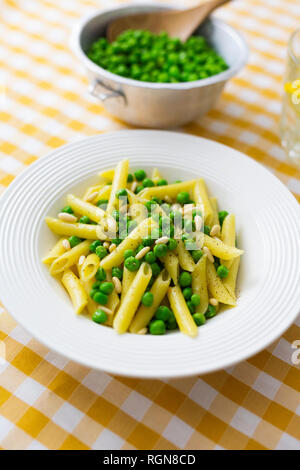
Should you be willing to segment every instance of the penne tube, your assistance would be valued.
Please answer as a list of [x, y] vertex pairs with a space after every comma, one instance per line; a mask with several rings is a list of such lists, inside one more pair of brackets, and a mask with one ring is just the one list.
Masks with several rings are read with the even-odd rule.
[[222, 281], [217, 274], [213, 263], [207, 262], [207, 281], [209, 290], [213, 297], [220, 302], [228, 305], [235, 306], [236, 304], [235, 299], [230, 295], [228, 291], [224, 286]]
[[171, 277], [171, 278], [175, 285], [178, 283], [179, 271], [179, 262], [178, 258], [174, 252], [170, 251], [169, 251], [162, 260], [164, 264], [165, 267], [169, 273]]
[[56, 259], [53, 262], [50, 267], [50, 274], [55, 275], [69, 268], [77, 263], [81, 255], [88, 255], [90, 247], [90, 242], [87, 240], [80, 243], [71, 249], [67, 251]]
[[162, 178], [160, 171], [156, 168], [154, 168], [152, 174], [152, 179], [156, 184], [158, 180]]
[[171, 280], [170, 276], [167, 270], [165, 268], [159, 275], [155, 281], [150, 291], [153, 295], [154, 300], [152, 306], [146, 307], [148, 306], [141, 305], [134, 318], [131, 324], [129, 329], [131, 333], [137, 333], [148, 325], [165, 296], [168, 290]]
[[194, 337], [198, 335], [198, 329], [194, 320], [188, 308], [179, 285], [168, 289], [168, 297], [170, 304], [172, 310], [174, 314], [180, 330], [185, 334], [189, 336]]
[[[120, 300], [119, 296], [115, 290], [109, 295], [108, 303], [107, 303], [106, 307], [112, 311], [112, 314], [108, 316], [108, 319], [106, 323], [107, 325], [112, 326], [113, 322], [113, 319], [117, 308], [120, 302]], [[111, 271], [109, 270], [107, 271], [106, 272], [106, 279], [108, 282], [112, 282], [112, 278]]]
[[75, 196], [71, 194], [70, 193], [67, 197], [67, 204], [70, 205], [74, 212], [78, 213], [81, 215], [85, 215], [95, 222], [99, 223], [102, 219], [106, 217], [106, 215], [105, 211], [98, 207]]
[[140, 198], [144, 200], [148, 200], [154, 197], [158, 197], [162, 198], [167, 195], [172, 198], [176, 197], [179, 192], [184, 191], [190, 191], [193, 189], [194, 185], [197, 180], [191, 180], [186, 182], [170, 184], [165, 186], [159, 186], [143, 189], [139, 194]]
[[213, 197], [210, 197], [209, 200], [211, 207], [213, 212], [211, 220], [211, 226], [218, 225], [219, 225], [218, 208], [217, 198]]
[[61, 280], [64, 286], [69, 294], [74, 307], [75, 313], [77, 314], [81, 313], [88, 303], [88, 298], [83, 286], [77, 276], [68, 268], [64, 273]]
[[88, 301], [87, 306], [87, 310], [91, 318], [99, 306], [90, 296], [90, 292], [92, 289], [92, 285], [93, 285], [95, 281], [96, 283], [95, 278], [92, 278], [84, 282], [81, 278], [81, 282], [87, 295]]
[[[104, 185], [96, 185], [88, 187], [84, 194], [82, 198], [85, 201], [87, 201], [91, 195], [98, 192], [103, 186]], [[96, 200], [96, 196], [95, 194], [95, 198]]]
[[196, 312], [204, 314], [208, 307], [209, 300], [208, 296], [207, 283], [207, 277], [206, 270], [207, 258], [204, 254], [200, 259], [196, 265], [194, 270], [192, 273], [192, 290], [194, 294], [198, 294], [200, 297], [200, 304], [196, 308]]
[[117, 247], [114, 251], [104, 258], [103, 258], [99, 265], [105, 269], [110, 269], [115, 266], [119, 266], [123, 261], [124, 257], [123, 257], [125, 250], [132, 249], [134, 250], [140, 244], [141, 240], [145, 237], [151, 232], [151, 228], [155, 225], [152, 218], [146, 219], [131, 232]]
[[113, 322], [113, 326], [119, 334], [125, 333], [128, 329], [143, 295], [152, 276], [152, 271], [150, 267], [147, 263], [142, 263], [127, 293], [116, 314]]
[[[235, 247], [235, 216], [234, 214], [230, 214], [225, 217], [222, 227], [221, 238], [223, 242], [229, 246]], [[221, 263], [225, 265], [228, 268], [230, 268], [232, 264], [232, 260], [221, 260]]]
[[97, 196], [93, 202], [96, 204], [98, 201], [103, 200], [108, 200], [110, 196], [112, 187], [111, 185], [106, 185], [100, 189]]
[[96, 273], [100, 263], [100, 259], [97, 255], [93, 253], [88, 255], [83, 264], [79, 267], [80, 271], [80, 276], [83, 281], [87, 281], [94, 277]]
[[213, 215], [213, 211], [209, 200], [205, 183], [203, 179], [198, 179], [193, 188], [193, 197], [195, 201], [196, 205], [196, 206], [203, 207], [204, 211], [204, 219], [207, 224], [211, 224], [212, 219]]
[[107, 238], [104, 233], [100, 231], [100, 227], [96, 225], [88, 224], [76, 223], [72, 223], [64, 222], [58, 219], [50, 217], [46, 217], [45, 221], [48, 226], [55, 234], [60, 235], [64, 235], [65, 237], [76, 236], [82, 238], [91, 240], [95, 240], [99, 239], [102, 240], [106, 240]]
[[236, 295], [235, 293], [237, 276], [240, 262], [240, 257], [238, 257], [233, 260], [227, 276], [223, 281], [223, 284], [233, 299], [236, 299]]
[[107, 169], [109, 170], [105, 170], [99, 173], [99, 176], [104, 179], [110, 181], [108, 182], [112, 182], [114, 177], [115, 171], [114, 169]]
[[183, 241], [182, 240], [178, 240], [178, 244], [176, 250], [181, 268], [192, 273], [195, 268], [195, 263], [191, 255], [187, 249], [186, 249]]
[[234, 247], [227, 245], [226, 245], [221, 241], [204, 234], [204, 246], [206, 246], [210, 250], [213, 255], [220, 258], [225, 260], [229, 260], [233, 258], [235, 258], [243, 254], [243, 250], [238, 249]]
[[52, 248], [48, 253], [42, 260], [44, 264], [52, 264], [53, 261], [60, 256], [66, 251], [63, 245], [64, 238], [61, 238]]
[[130, 271], [125, 267], [124, 266], [123, 272], [122, 287], [121, 298], [121, 302], [123, 301], [128, 291], [130, 286], [134, 279], [136, 275], [136, 272], [132, 272]]
[[111, 191], [107, 207], [107, 212], [110, 213], [113, 211], [115, 204], [117, 192], [121, 189], [126, 188], [127, 186], [127, 182], [129, 162], [128, 160], [121, 160], [123, 161], [119, 162], [115, 169], [114, 176], [112, 183]]

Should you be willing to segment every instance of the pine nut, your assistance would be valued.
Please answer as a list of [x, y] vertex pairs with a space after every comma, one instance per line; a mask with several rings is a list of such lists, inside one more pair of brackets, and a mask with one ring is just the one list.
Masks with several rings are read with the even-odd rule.
[[139, 335], [145, 335], [148, 331], [149, 330], [145, 327], [146, 328], [143, 328], [136, 333]]
[[138, 185], [137, 181], [136, 181], [132, 183], [131, 187], [131, 191], [134, 193]]
[[109, 248], [110, 244], [108, 241], [106, 241], [103, 243], [103, 247], [108, 248]]
[[101, 305], [99, 308], [104, 312], [108, 314], [109, 315], [110, 315], [114, 312], [112, 310], [108, 308]]
[[97, 197], [98, 193], [98, 191], [95, 191], [91, 193], [86, 199], [87, 202], [91, 202]]
[[201, 216], [197, 215], [196, 215], [194, 219], [196, 231], [199, 232], [200, 232], [200, 231], [202, 227], [202, 220]]
[[62, 242], [62, 246], [63, 246], [65, 250], [70, 250], [71, 248], [71, 247], [70, 243], [68, 239], [64, 239]]
[[86, 258], [83, 254], [82, 256], [80, 256], [78, 263], [79, 266], [81, 266], [84, 262]]
[[77, 221], [77, 217], [71, 214], [63, 212], [62, 212], [58, 214], [58, 218], [63, 221], [71, 223], [73, 223]]
[[214, 258], [210, 250], [208, 249], [210, 248], [204, 247], [203, 248], [203, 252], [207, 255], [207, 259], [211, 262], [213, 263], [214, 262]]
[[219, 306], [219, 304], [218, 300], [214, 298], [210, 298], [209, 301], [209, 302], [212, 306], [217, 307]]
[[116, 249], [116, 244], [112, 243], [109, 247], [109, 251], [110, 253]]
[[158, 244], [164, 244], [168, 243], [169, 239], [167, 236], [164, 236], [160, 238], [155, 241], [156, 246]]
[[148, 246], [145, 247], [139, 251], [135, 257], [135, 258], [139, 260], [140, 259], [141, 259], [150, 251], [150, 247]]
[[213, 237], [218, 236], [220, 233], [220, 226], [219, 224], [215, 224], [212, 228], [210, 232], [210, 236]]
[[118, 277], [114, 276], [113, 278], [112, 276], [112, 281], [113, 281], [115, 288], [115, 290], [119, 295], [122, 291], [122, 285], [120, 279]]

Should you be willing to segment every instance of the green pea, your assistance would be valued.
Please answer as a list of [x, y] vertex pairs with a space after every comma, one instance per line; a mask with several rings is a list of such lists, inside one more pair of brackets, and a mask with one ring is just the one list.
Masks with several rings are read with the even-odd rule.
[[103, 259], [108, 253], [107, 249], [103, 246], [98, 246], [95, 251], [96, 255], [101, 259]]
[[146, 172], [143, 170], [141, 169], [136, 171], [135, 170], [134, 175], [137, 181], [143, 181], [146, 177]]
[[196, 263], [200, 260], [203, 255], [203, 252], [200, 250], [193, 250], [191, 254], [192, 254], [193, 259], [195, 262]]
[[168, 185], [168, 183], [166, 179], [159, 179], [157, 182], [157, 186], [161, 186]]
[[107, 314], [102, 310], [101, 309], [97, 309], [93, 315], [92, 318], [93, 321], [97, 323], [101, 324], [106, 322], [108, 318], [107, 319]]
[[159, 265], [155, 262], [151, 264], [150, 265], [152, 271], [152, 275], [155, 277], [158, 276], [161, 270]]
[[136, 257], [130, 256], [126, 258], [124, 264], [127, 269], [132, 272], [134, 272], [138, 270], [140, 266], [140, 261], [135, 258]]
[[92, 286], [92, 291], [93, 289], [97, 290], [99, 289], [101, 282], [99, 281], [95, 281], [97, 282], [94, 282]]
[[147, 237], [149, 238], [144, 238], [142, 241], [142, 243], [143, 247], [150, 246], [153, 244], [153, 241], [151, 237]]
[[162, 204], [163, 201], [161, 201], [163, 200], [157, 197], [152, 197], [152, 199], [150, 199], [158, 204], [158, 205]]
[[100, 267], [99, 269], [98, 267], [97, 273], [96, 271], [95, 277], [97, 281], [104, 281], [106, 278], [106, 273], [104, 269], [105, 268]]
[[128, 183], [132, 183], [134, 179], [133, 175], [132, 174], [128, 174], [127, 181]]
[[180, 274], [179, 279], [179, 283], [181, 287], [189, 287], [191, 285], [192, 281], [192, 277], [190, 273], [186, 271], [184, 271]]
[[143, 305], [148, 307], [152, 306], [154, 299], [154, 297], [152, 293], [150, 292], [145, 292], [143, 296], [141, 301]]
[[89, 293], [89, 296], [93, 299], [95, 294], [99, 291], [98, 290], [97, 288], [92, 288]]
[[95, 252], [97, 247], [103, 244], [102, 243], [100, 240], [97, 240], [93, 242], [90, 245], [90, 251], [94, 253]]
[[106, 204], [107, 206], [108, 200], [106, 199], [99, 199], [101, 200], [97, 201], [96, 205], [99, 207], [102, 207], [105, 211], [106, 207]]
[[122, 241], [122, 239], [118, 238], [114, 238], [116, 239], [111, 239], [111, 243], [116, 245], [118, 246]]
[[194, 313], [195, 311], [195, 307], [190, 299], [189, 301], [188, 299], [187, 304], [187, 305], [191, 313]]
[[124, 259], [126, 259], [130, 257], [134, 257], [135, 255], [135, 254], [134, 250], [130, 249], [126, 250], [125, 250], [123, 255]]
[[211, 228], [209, 226], [205, 225], [204, 226], [204, 232], [206, 235], [210, 235]]
[[152, 187], [154, 186], [154, 182], [149, 178], [144, 178], [146, 179], [143, 179], [142, 183], [143, 187]]
[[155, 320], [151, 322], [149, 326], [149, 333], [153, 335], [161, 335], [165, 334], [166, 329], [165, 324], [163, 321], [159, 320]]
[[105, 294], [99, 291], [98, 291], [93, 295], [93, 299], [96, 303], [106, 305], [108, 301], [108, 296]]
[[187, 300], [191, 299], [192, 295], [192, 288], [188, 287], [187, 287], [185, 288], [184, 288], [182, 292], [185, 299]]
[[205, 313], [205, 318], [208, 319], [209, 319], [215, 316], [217, 312], [215, 307], [211, 305], [209, 305], [207, 311]]
[[148, 200], [145, 204], [146, 209], [147, 207], [148, 212], [152, 212], [150, 211], [155, 209], [154, 208], [158, 205], [157, 204], [155, 201], [151, 200], [149, 202]]
[[175, 250], [177, 247], [177, 242], [174, 238], [170, 238], [168, 243], [167, 244], [168, 249], [171, 251]]
[[191, 301], [194, 307], [195, 305], [195, 307], [198, 306], [200, 303], [200, 296], [197, 294], [193, 294], [191, 297]]
[[217, 269], [217, 275], [222, 279], [226, 278], [228, 276], [229, 270], [227, 267], [221, 264]]
[[128, 194], [126, 189], [125, 188], [121, 188], [123, 189], [118, 190], [116, 194], [117, 199], [118, 198], [122, 197], [126, 197], [127, 195]]
[[219, 221], [221, 226], [222, 226], [222, 225], [224, 221], [224, 220], [228, 214], [228, 212], [226, 211], [220, 211], [218, 214]]
[[195, 313], [194, 315], [193, 313], [193, 318], [197, 326], [201, 326], [206, 323], [206, 319], [204, 314], [200, 313]]
[[150, 264], [154, 263], [156, 261], [156, 257], [153, 251], [149, 251], [145, 256], [145, 261]]
[[74, 214], [74, 212], [72, 208], [70, 208], [72, 207], [68, 205], [66, 206], [62, 209], [61, 210], [60, 212], [65, 213]]
[[105, 294], [109, 295], [113, 292], [114, 288], [114, 284], [111, 282], [103, 282], [100, 286], [100, 292], [104, 293]]
[[190, 197], [188, 192], [184, 191], [180, 192], [179, 192], [177, 196], [177, 201], [178, 203], [183, 205], [186, 204], [190, 201]]
[[144, 189], [144, 186], [142, 185], [138, 185], [135, 190], [135, 193], [138, 194], [140, 192]]
[[164, 257], [167, 253], [168, 249], [166, 244], [156, 244], [154, 248], [154, 255], [157, 257]]
[[70, 238], [69, 236], [69, 240], [68, 238], [71, 248], [72, 248], [81, 243], [82, 241], [83, 240], [76, 236], [71, 236]]
[[123, 274], [123, 270], [121, 268], [117, 267], [113, 267], [112, 270], [112, 277], [116, 277], [120, 280], [122, 280]]
[[156, 319], [164, 321], [164, 322], [169, 320], [172, 318], [173, 314], [173, 312], [167, 307], [162, 305], [156, 310], [155, 315], [155, 317]]
[[178, 326], [175, 318], [172, 318], [168, 320], [165, 324], [166, 324], [166, 328], [169, 330], [174, 330], [178, 328]]
[[79, 223], [88, 224], [90, 224], [91, 220], [90, 221], [89, 217], [85, 216], [83, 216], [79, 219]]

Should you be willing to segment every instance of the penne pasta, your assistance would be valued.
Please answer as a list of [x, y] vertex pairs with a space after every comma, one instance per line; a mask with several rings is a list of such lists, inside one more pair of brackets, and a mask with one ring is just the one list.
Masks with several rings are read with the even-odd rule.
[[139, 193], [140, 198], [144, 200], [151, 199], [153, 197], [157, 197], [162, 198], [167, 195], [172, 198], [176, 197], [179, 192], [184, 191], [192, 191], [196, 180], [191, 180], [185, 182], [172, 184], [163, 186], [158, 186], [145, 189]]
[[80, 238], [86, 238], [84, 239], [94, 240], [98, 239], [105, 240], [107, 239], [106, 235], [100, 231], [100, 227], [96, 225], [92, 225], [79, 223], [70, 223], [61, 221], [61, 220], [50, 217], [46, 217], [45, 221], [48, 226], [55, 234], [60, 235], [64, 235], [65, 237], [76, 236]]
[[109, 199], [111, 192], [112, 186], [110, 185], [104, 185], [98, 192], [98, 194], [95, 200], [93, 203], [97, 204], [100, 200], [105, 201]]
[[143, 295], [151, 278], [152, 274], [151, 268], [147, 263], [143, 263], [140, 267], [127, 293], [116, 314], [113, 322], [113, 326], [119, 334], [125, 333], [128, 329]]
[[115, 171], [114, 169], [107, 169], [109, 170], [105, 170], [99, 173], [99, 176], [104, 179], [110, 181], [108, 182], [112, 182], [114, 177]]
[[232, 247], [228, 245], [226, 245], [221, 241], [204, 234], [204, 246], [206, 246], [210, 250], [213, 255], [222, 259], [229, 260], [233, 258], [235, 258], [243, 254], [243, 251], [234, 247]]
[[209, 200], [205, 183], [203, 179], [198, 179], [200, 180], [197, 180], [193, 187], [193, 197], [197, 207], [203, 207], [203, 214], [205, 222], [209, 225], [210, 225], [213, 217], [213, 211]]
[[230, 267], [229, 272], [227, 276], [223, 281], [223, 284], [225, 288], [226, 288], [230, 295], [233, 299], [236, 299], [236, 292], [235, 294], [236, 287], [236, 283], [237, 277], [240, 261], [240, 257], [236, 257], [232, 262], [232, 264]]
[[[236, 238], [235, 229], [235, 216], [234, 214], [230, 214], [225, 217], [225, 218], [223, 222], [221, 236], [223, 243], [228, 245], [229, 246], [235, 247], [235, 236]], [[221, 260], [221, 263], [225, 265], [228, 268], [230, 268], [232, 264], [232, 260]]]
[[89, 200], [90, 196], [95, 194], [95, 198], [93, 199], [92, 200], [92, 201], [96, 199], [97, 194], [99, 191], [103, 186], [104, 185], [96, 185], [88, 187], [84, 194], [82, 198], [85, 202], [86, 201], [92, 202], [90, 201]]
[[86, 240], [80, 243], [71, 249], [67, 251], [56, 259], [53, 262], [50, 267], [50, 272], [53, 276], [69, 268], [77, 263], [80, 257], [80, 256], [88, 254], [90, 247], [90, 242]]
[[219, 225], [218, 208], [217, 198], [214, 197], [210, 197], [209, 200], [212, 210], [211, 226], [218, 225]]
[[182, 240], [178, 240], [178, 244], [176, 250], [181, 268], [192, 273], [195, 268], [195, 263], [191, 255], [187, 249], [186, 249], [183, 241]]
[[196, 265], [194, 270], [192, 273], [192, 289], [193, 293], [200, 295], [200, 302], [198, 306], [196, 306], [196, 312], [204, 314], [208, 307], [209, 300], [208, 296], [207, 281], [207, 277], [206, 270], [207, 258], [204, 254], [200, 259]]
[[130, 286], [134, 279], [136, 275], [136, 272], [129, 271], [126, 267], [124, 267], [123, 274], [122, 287], [121, 298], [121, 302], [123, 301], [128, 291]]
[[131, 333], [137, 333], [141, 330], [146, 327], [154, 315], [157, 309], [160, 305], [162, 301], [167, 293], [171, 280], [170, 276], [167, 270], [163, 270], [157, 278], [152, 287], [150, 291], [153, 295], [154, 300], [152, 306], [147, 306], [141, 305], [134, 318], [131, 324], [129, 329]]
[[83, 286], [77, 276], [68, 268], [64, 273], [61, 280], [64, 286], [69, 294], [74, 307], [75, 313], [78, 314], [82, 312], [88, 303], [88, 298]]
[[179, 285], [168, 289], [168, 298], [172, 309], [179, 327], [182, 332], [187, 335], [193, 337], [197, 336], [198, 332], [198, 329], [196, 325], [188, 308]]
[[64, 253], [66, 250], [63, 245], [64, 239], [65, 238], [61, 238], [54, 246], [49, 252], [42, 260], [44, 264], [52, 264], [53, 261]]
[[87, 281], [93, 278], [94, 278], [95, 275], [98, 269], [100, 262], [99, 257], [95, 254], [89, 254], [86, 258], [82, 265], [80, 267], [80, 276], [83, 281]]
[[213, 298], [224, 304], [234, 306], [236, 305], [235, 299], [230, 295], [228, 291], [224, 286], [221, 279], [217, 274], [213, 263], [207, 262], [207, 274], [208, 288]]
[[146, 219], [131, 232], [117, 247], [117, 248], [100, 262], [100, 266], [106, 269], [110, 269], [121, 264], [123, 260], [125, 250], [132, 249], [134, 250], [140, 243], [142, 239], [147, 236], [151, 232], [151, 228], [154, 224], [152, 219]]
[[117, 192], [121, 189], [126, 188], [127, 186], [127, 182], [129, 162], [128, 160], [122, 160], [117, 166], [114, 173], [114, 177], [112, 183], [111, 191], [109, 199], [107, 208], [107, 212], [110, 213], [113, 211], [115, 204]]
[[67, 197], [67, 202], [75, 212], [80, 214], [81, 215], [85, 215], [95, 222], [99, 223], [102, 219], [106, 217], [106, 215], [105, 211], [98, 207], [88, 202], [82, 200], [82, 199], [78, 198], [71, 194], [70, 193]]
[[169, 251], [166, 255], [163, 260], [165, 267], [169, 273], [171, 277], [171, 278], [175, 285], [178, 283], [179, 271], [179, 263], [178, 256], [173, 252]]

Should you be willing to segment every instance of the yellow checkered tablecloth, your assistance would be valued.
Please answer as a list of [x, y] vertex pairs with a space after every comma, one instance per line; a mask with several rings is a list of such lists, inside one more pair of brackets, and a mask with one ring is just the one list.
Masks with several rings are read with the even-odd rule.
[[[296, 449], [300, 449], [300, 368], [295, 341], [300, 340], [300, 317], [277, 342], [254, 357], [233, 367], [208, 375], [181, 380], [149, 381], [116, 377], [80, 366], [50, 351], [31, 337], [4, 309], [0, 309], [0, 357], [6, 351], [6, 361], [0, 361], [0, 449]], [[68, 45], [70, 30], [78, 18], [94, 9], [119, 4], [121, 0], [0, 0], [1, 23], [0, 68], [0, 192], [4, 191], [11, 181], [31, 163], [54, 148], [71, 141], [101, 132], [127, 127], [106, 112], [101, 105], [87, 98], [87, 80], [80, 65], [70, 51]], [[184, 127], [183, 131], [217, 140], [244, 152], [266, 166], [280, 178], [300, 201], [300, 172], [288, 164], [281, 149], [278, 134], [282, 81], [287, 41], [291, 32], [300, 25], [300, 5], [298, 0], [237, 0], [216, 14], [243, 31], [251, 47], [250, 62], [238, 77], [231, 81], [215, 108], [205, 118]], [[190, 5], [195, 2], [172, 2]]]

